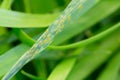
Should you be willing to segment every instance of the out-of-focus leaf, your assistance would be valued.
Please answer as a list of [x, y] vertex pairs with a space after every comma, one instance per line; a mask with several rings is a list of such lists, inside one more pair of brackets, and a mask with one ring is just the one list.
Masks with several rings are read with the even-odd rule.
[[[55, 0], [49, 0], [43, 1], [45, 0], [23, 0], [23, 3], [25, 7], [25, 11], [35, 13], [45, 13], [54, 11], [55, 8], [57, 8], [57, 5]], [[43, 10], [43, 8], [44, 8], [44, 9]]]
[[8, 49], [9, 51], [10, 46], [7, 42], [6, 38], [7, 40], [8, 38], [6, 37], [8, 37], [6, 28], [2, 27], [0, 27], [0, 55], [7, 51]]
[[68, 75], [72, 68], [76, 60], [76, 58], [69, 58], [71, 59], [67, 59], [63, 61], [59, 64], [58, 64], [51, 74], [48, 78], [47, 80], [65, 80], [66, 76]]
[[120, 80], [120, 72], [117, 77], [117, 80]]
[[87, 50], [87, 55], [79, 59], [75, 65], [74, 66], [72, 70], [68, 76], [66, 80], [74, 80], [72, 79], [77, 80], [83, 80], [89, 76], [87, 75], [89, 75], [95, 70], [109, 58], [114, 52], [118, 47], [119, 49], [120, 41], [119, 43], [120, 39], [119, 35], [120, 33], [120, 28], [112, 34], [107, 37], [96, 45], [97, 47], [94, 46], [94, 50], [89, 49], [92, 45], [87, 46], [86, 50], [85, 48], [85, 53]]
[[57, 17], [60, 13], [46, 14], [31, 14], [19, 12], [13, 11], [8, 10], [0, 9], [0, 26], [7, 27], [9, 27], [16, 28], [14, 27], [19, 28], [25, 28], [40, 27], [45, 27], [51, 24]]
[[[1, 71], [0, 72], [0, 77], [7, 72], [10, 68], [16, 61], [21, 55], [21, 53], [23, 53], [27, 50], [25, 49], [29, 49], [29, 47], [23, 44], [19, 46], [10, 50], [8, 53], [7, 51], [5, 55], [1, 55], [0, 58], [0, 65], [1, 63], [0, 67]], [[11, 64], [12, 61], [13, 64]], [[4, 60], [4, 64], [3, 62]], [[24, 48], [21, 48], [22, 47]], [[8, 54], [8, 55], [7, 56], [7, 54]], [[11, 58], [10, 59], [10, 57], [11, 57]]]
[[24, 71], [21, 71], [22, 74], [28, 77], [33, 80], [44, 80], [31, 74]]
[[1, 36], [2, 35], [6, 33], [6, 29], [2, 27], [0, 27], [0, 38]]
[[[27, 51], [30, 47], [24, 44], [21, 44], [19, 45], [14, 48], [13, 48], [4, 54], [0, 56], [0, 65], [1, 63], [0, 67], [1, 71], [0, 72], [0, 77], [7, 72], [16, 61], [17, 60], [23, 55], [23, 53]], [[61, 53], [61, 52], [52, 51], [52, 52], [48, 50], [47, 51], [43, 51], [43, 53], [41, 53], [46, 55], [37, 56], [42, 59], [55, 59], [53, 60], [58, 59], [63, 56]], [[49, 53], [50, 54], [45, 54], [45, 53]], [[5, 67], [6, 66], [8, 67]]]
[[15, 0], [3, 0], [1, 6], [0, 7], [4, 9], [10, 9], [12, 4], [14, 1]]
[[[68, 75], [75, 63], [77, 59], [77, 57], [73, 57], [72, 58], [68, 58], [59, 63], [56, 67], [52, 72], [48, 78], [47, 80], [65, 80], [66, 79]], [[77, 55], [78, 57], [78, 53], [79, 55], [83, 50], [83, 48], [78, 48], [78, 49], [72, 52], [72, 53], [74, 56]]]
[[100, 75], [97, 80], [117, 80], [118, 75], [119, 77], [120, 64], [120, 52], [116, 54], [109, 62], [105, 69], [105, 71], [104, 69]]

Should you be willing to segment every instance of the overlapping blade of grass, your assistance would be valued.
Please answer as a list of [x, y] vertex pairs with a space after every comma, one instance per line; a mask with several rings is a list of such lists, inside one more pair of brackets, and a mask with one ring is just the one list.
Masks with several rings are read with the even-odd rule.
[[[68, 75], [71, 70], [71, 67], [72, 69], [74, 62], [75, 64], [76, 58], [71, 58], [73, 59], [69, 59], [64, 61], [57, 66], [53, 71], [49, 77], [48, 80], [65, 80], [66, 79]], [[120, 29], [120, 24], [119, 26], [118, 24], [119, 28], [117, 29]], [[82, 51], [77, 52], [80, 53]], [[110, 35], [113, 33], [109, 34]], [[114, 30], [114, 32], [115, 32], [115, 31]], [[86, 50], [86, 49], [85, 48], [85, 50]], [[73, 51], [73, 53], [74, 53], [74, 52]], [[69, 64], [69, 62], [70, 62], [70, 63]], [[65, 66], [66, 66], [66, 67], [65, 68]], [[70, 69], [69, 70], [69, 68], [70, 68]], [[76, 79], [77, 79], [77, 78], [76, 77]], [[101, 78], [101, 80], [102, 80], [102, 79]]]
[[111, 33], [115, 31], [120, 28], [120, 21], [118, 24], [104, 31], [103, 31], [100, 33], [88, 39], [74, 43], [66, 45], [60, 46], [49, 46], [49, 48], [56, 49], [60, 49], [64, 50], [65, 49], [69, 49], [79, 47], [83, 47], [90, 44], [95, 42], [101, 39], [102, 39], [107, 36]]
[[72, 68], [76, 60], [76, 58], [70, 58], [68, 59], [67, 59], [63, 61], [59, 64], [57, 66], [52, 72], [50, 76], [49, 76], [47, 80], [65, 80], [67, 75], [68, 75]]
[[40, 59], [37, 59], [33, 60], [33, 61], [35, 68], [36, 73], [38, 77], [39, 77], [43, 80], [46, 80], [47, 79], [48, 71], [48, 67], [46, 63], [46, 60], [42, 59], [38, 58]]
[[120, 52], [118, 53], [111, 59], [106, 67], [102, 72], [98, 78], [97, 80], [117, 80], [118, 75], [119, 77], [120, 64]]
[[[5, 74], [8, 71], [8, 69], [10, 69], [11, 66], [16, 62], [16, 60], [22, 55], [20, 54], [19, 53], [21, 53], [21, 51], [24, 52], [26, 51], [26, 49], [29, 49], [29, 47], [23, 44], [17, 47], [14, 50], [11, 50], [8, 52], [9, 55], [11, 53], [12, 54], [12, 53], [18, 53], [18, 54], [14, 54], [14, 59], [13, 56], [11, 56], [13, 58], [9, 59], [9, 56], [4, 56], [4, 55], [0, 56], [1, 59], [1, 62], [0, 63], [1, 65], [0, 66], [1, 71], [0, 71], [0, 77], [2, 77], [4, 73]], [[2, 63], [2, 61], [4, 61], [5, 58], [5, 63]], [[3, 69], [6, 68], [6, 65], [8, 69]], [[23, 48], [20, 48], [22, 46]], [[13, 64], [10, 63], [13, 62]], [[23, 47], [23, 45], [25, 46]], [[9, 60], [8, 60], [9, 59]]]
[[23, 41], [23, 43], [25, 43], [31, 46], [35, 43], [35, 40], [33, 39], [29, 36], [23, 31], [21, 29], [15, 28], [13, 30], [12, 28], [12, 32], [19, 38], [19, 40]]
[[[3, 10], [6, 9], [10, 9], [12, 4], [14, 0], [4, 0], [1, 5], [1, 8], [4, 8], [2, 9], [0, 9], [1, 13], [0, 19], [1, 17], [1, 22], [0, 26], [9, 27], [15, 28], [13, 27], [21, 28], [32, 27], [30, 26], [35, 27], [35, 26], [38, 27], [46, 27], [50, 25], [52, 21], [53, 23], [54, 19], [58, 18], [56, 17], [61, 13], [47, 14], [29, 14], [17, 12], [8, 10]], [[24, 7], [30, 10], [31, 9], [30, 6], [28, 7]], [[27, 3], [27, 1], [29, 5], [29, 1], [26, 0], [24, 3]], [[35, 25], [38, 23], [39, 23], [39, 25]]]
[[48, 28], [45, 32], [37, 41], [30, 50], [27, 51], [17, 62], [10, 70], [3, 78], [2, 80], [10, 79], [13, 76], [27, 63], [31, 60], [38, 54], [44, 50], [52, 41], [55, 35], [56, 34], [60, 32], [61, 32], [62, 28], [71, 22], [72, 23], [73, 23], [78, 20], [79, 16], [80, 17], [91, 8], [99, 1], [93, 0], [94, 1], [89, 0], [85, 1], [73, 0], [63, 13], [52, 25]]
[[61, 44], [63, 42], [80, 33], [89, 28], [93, 25], [97, 23], [99, 21], [103, 19], [108, 16], [114, 12], [118, 9], [119, 9], [120, 5], [119, 2], [120, 4], [120, 0], [110, 0], [112, 1], [108, 0], [100, 0], [100, 2], [91, 9], [81, 17], [80, 17], [78, 21], [77, 21], [73, 24], [69, 24], [63, 29], [65, 30], [61, 31], [63, 32], [56, 35], [54, 40], [52, 44], [55, 45]]
[[[26, 50], [30, 49], [30, 46], [29, 46], [25, 44], [20, 44], [20, 45], [15, 47], [15, 48], [12, 49], [7, 52], [6, 53], [5, 55], [1, 55], [0, 58], [0, 65], [1, 63], [0, 67], [1, 71], [0, 72], [0, 77], [1, 77], [6, 73], [7, 73], [12, 66], [12, 65], [16, 63], [16, 62], [23, 54], [24, 52], [25, 54]], [[42, 52], [42, 53], [39, 57], [39, 58], [44, 59], [55, 59], [53, 60], [58, 59], [63, 56], [61, 53], [61, 52], [54, 51], [50, 52], [49, 50], [47, 51]], [[48, 53], [50, 54], [45, 54]]]
[[5, 52], [10, 49], [10, 45], [6, 42], [8, 41], [4, 39], [8, 39], [8, 36], [6, 28], [2, 27], [0, 27], [0, 55], [1, 55]]
[[[112, 34], [107, 37], [103, 40], [101, 41], [103, 42], [96, 44], [98, 45], [93, 45], [94, 49], [90, 50], [92, 49], [88, 49], [92, 47], [92, 45], [89, 46], [84, 50], [87, 51], [87, 55], [79, 59], [75, 65], [74, 66], [72, 70], [68, 76], [66, 80], [74, 80], [72, 79], [77, 80], [84, 80], [86, 78], [95, 70], [107, 60], [114, 52], [114, 51], [120, 47], [119, 44], [120, 46], [120, 38], [119, 36], [120, 32], [120, 28]], [[96, 46], [98, 47], [95, 47]]]
[[[73, 58], [68, 58], [62, 61], [57, 65], [49, 76], [47, 80], [65, 80], [66, 79], [68, 75], [75, 63], [77, 59], [77, 57], [71, 57]], [[77, 55], [83, 51], [83, 48], [78, 48], [78, 49], [71, 53], [74, 53], [72, 54], [79, 56]]]
[[[61, 46], [50, 46], [47, 48], [53, 49], [62, 50], [74, 48], [79, 47], [83, 47], [87, 45], [95, 42], [105, 37], [119, 28], [120, 28], [120, 23], [118, 23], [118, 24], [104, 31], [103, 31], [100, 33], [92, 37], [91, 37], [88, 39], [80, 41], [74, 43]], [[18, 29], [15, 29], [14, 33], [16, 34], [21, 41], [29, 45], [33, 45], [36, 41], [30, 37], [24, 32]], [[24, 40], [23, 38], [24, 36]]]
[[7, 27], [9, 27], [16, 28], [14, 27], [19, 28], [26, 28], [41, 27], [46, 27], [50, 25], [58, 16], [60, 13], [56, 13], [50, 14], [51, 13], [45, 14], [29, 14], [20, 12], [12, 11], [8, 10], [0, 9], [0, 26]]
[[[68, 49], [78, 45], [79, 46], [79, 44], [81, 44], [82, 42], [78, 42], [79, 43], [71, 44], [66, 46], [59, 46], [58, 48], [57, 46], [52, 46], [52, 48], [56, 48], [56, 49]], [[28, 44], [30, 44], [30, 45], [33, 44], [34, 41], [33, 40], [29, 40], [30, 42], [28, 42]], [[25, 41], [27, 43], [26, 41], [29, 39], [26, 38], [26, 40], [23, 41], [23, 42]], [[86, 43], [86, 41], [83, 41], [83, 44]], [[89, 39], [94, 42], [92, 39]], [[98, 37], [99, 39], [100, 37]], [[74, 31], [73, 31], [74, 34]], [[22, 35], [22, 32], [21, 35]], [[65, 39], [66, 37], [64, 39]], [[30, 42], [32, 42], [30, 43]], [[76, 29], [75, 29], [76, 30]], [[64, 30], [63, 31], [64, 31]], [[19, 36], [19, 35], [18, 35]], [[68, 36], [68, 35], [67, 35]], [[97, 36], [96, 36], [97, 37]], [[97, 39], [97, 38], [96, 38]], [[62, 40], [63, 40], [63, 39]], [[94, 39], [95, 40], [95, 39]]]
[[[74, 26], [75, 25], [70, 26], [69, 25], [69, 30], [67, 30], [68, 28], [64, 29], [62, 33], [58, 34], [60, 36], [55, 38], [57, 39], [54, 39], [59, 41], [54, 41], [54, 45], [55, 43], [56, 45], [65, 41], [79, 33], [86, 29], [97, 22], [109, 15], [116, 11], [119, 7], [119, 3], [117, 2], [120, 0], [111, 0], [112, 2], [109, 1], [109, 0], [105, 0], [103, 1], [99, 1], [101, 2], [94, 7], [94, 8], [87, 12], [88, 13], [84, 15], [80, 21], [79, 19], [79, 24], [77, 27], [76, 25]], [[5, 53], [4, 55], [0, 56], [0, 71], [1, 69], [0, 77], [7, 72], [8, 72], [8, 71], [12, 65], [22, 56], [20, 55], [24, 55], [22, 54], [30, 48], [29, 46], [28, 48], [28, 46], [24, 44], [25, 45], [21, 44], [23, 45], [19, 45]], [[46, 50], [48, 51], [43, 52], [45, 53], [42, 52], [42, 54], [46, 54], [47, 57], [46, 58], [50, 56], [52, 56], [52, 52], [54, 56], [54, 53], [56, 57], [56, 55], [59, 56], [61, 56], [56, 54], [55, 53], [51, 51]], [[18, 51], [17, 53], [20, 54], [16, 56], [16, 50], [17, 51]], [[9, 57], [9, 61], [8, 63], [8, 59]], [[4, 66], [7, 66], [9, 67], [5, 67]], [[96, 14], [93, 13], [96, 12]], [[3, 66], [4, 67], [4, 68], [3, 70]], [[87, 25], [86, 23], [87, 21]], [[68, 31], [68, 35], [67, 33]], [[20, 52], [19, 50], [20, 48]], [[97, 11], [98, 10], [100, 11]], [[95, 19], [92, 19], [93, 18]], [[65, 36], [66, 35], [68, 36]], [[50, 54], [47, 54], [48, 53]]]

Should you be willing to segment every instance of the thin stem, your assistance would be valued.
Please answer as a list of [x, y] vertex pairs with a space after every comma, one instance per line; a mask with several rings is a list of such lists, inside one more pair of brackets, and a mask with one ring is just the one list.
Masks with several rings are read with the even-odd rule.
[[28, 73], [22, 70], [21, 73], [26, 76], [34, 80], [42, 80], [40, 78]]
[[20, 40], [25, 43], [29, 45], [30, 46], [32, 46], [35, 42], [36, 41], [29, 36], [22, 30], [18, 28], [13, 28], [12, 30], [13, 32], [19, 39]]

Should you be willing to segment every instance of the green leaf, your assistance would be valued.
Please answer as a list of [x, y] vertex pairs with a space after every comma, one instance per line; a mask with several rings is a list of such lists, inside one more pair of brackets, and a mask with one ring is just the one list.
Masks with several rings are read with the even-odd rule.
[[46, 14], [31, 14], [19, 12], [13, 11], [2, 9], [0, 9], [0, 26], [6, 27], [19, 28], [26, 28], [41, 27], [46, 27], [50, 25], [58, 16], [60, 13]]
[[[16, 60], [20, 59], [18, 58], [22, 56], [20, 55], [25, 52], [25, 51], [29, 49], [29, 47], [23, 44], [20, 45], [12, 49], [7, 52], [6, 53], [5, 55], [1, 55], [0, 58], [0, 65], [1, 63], [0, 68], [1, 71], [0, 72], [0, 77], [4, 75], [11, 67], [16, 61]], [[12, 65], [11, 63], [12, 61]], [[22, 47], [24, 48], [21, 48]], [[16, 55], [16, 53], [17, 53], [17, 54]], [[7, 67], [6, 68], [6, 66], [7, 66]]]
[[[27, 12], [38, 13], [47, 13], [53, 11], [54, 11], [54, 9], [58, 7], [55, 0], [45, 0], [47, 1], [41, 0], [23, 0], [23, 3], [25, 7], [25, 11]], [[44, 9], [43, 10], [43, 8], [44, 8]]]
[[[110, 28], [101, 32], [102, 33], [98, 33], [98, 34], [94, 36], [89, 38], [90, 39], [87, 39], [80, 41], [74, 43], [61, 46], [50, 46], [47, 48], [54, 49], [58, 49], [56, 50], [60, 49], [61, 50], [74, 48], [78, 47], [82, 47], [88, 45], [97, 41], [105, 37], [116, 30], [120, 28], [120, 23], [116, 24], [118, 25], [113, 26]], [[31, 46], [36, 42], [36, 41], [27, 35], [26, 33], [19, 29], [13, 29], [13, 31], [20, 40], [25, 43]]]
[[83, 32], [85, 30], [91, 27], [101, 20], [113, 13], [118, 9], [119, 9], [120, 5], [119, 2], [120, 4], [120, 0], [110, 0], [112, 1], [108, 0], [99, 0], [101, 1], [97, 4], [91, 9], [81, 17], [80, 17], [78, 21], [77, 20], [74, 24], [70, 24], [66, 25], [66, 26], [62, 32], [63, 33], [58, 33], [55, 37], [54, 41], [52, 43], [53, 45], [57, 45], [62, 43], [78, 34]]
[[120, 80], [120, 74], [118, 74], [117, 79], [118, 80]]
[[99, 44], [93, 45], [94, 49], [91, 50], [90, 47], [91, 49], [92, 45], [87, 46], [87, 47], [84, 52], [87, 54], [88, 55], [86, 55], [78, 60], [76, 64], [74, 66], [72, 70], [68, 76], [66, 80], [74, 80], [72, 79], [77, 80], [84, 80], [86, 78], [95, 70], [101, 65], [113, 54], [114, 54], [114, 52], [118, 47], [119, 49], [120, 41], [119, 43], [120, 39], [119, 35], [120, 33], [120, 28], [112, 34], [105, 38], [106, 39], [100, 40], [102, 41], [97, 43]]
[[11, 4], [12, 4], [14, 0], [3, 0], [2, 5], [1, 3], [1, 8], [10, 9], [11, 8]]
[[[1, 63], [0, 68], [0, 77], [1, 77], [6, 73], [7, 73], [14, 63], [16, 63], [16, 62], [23, 54], [24, 53], [29, 49], [30, 49], [30, 46], [29, 46], [25, 44], [21, 44], [17, 46], [8, 51], [4, 54], [0, 56], [0, 65]], [[64, 55], [60, 54], [62, 53], [57, 51], [52, 51], [46, 50], [48, 51], [44, 51], [41, 53], [43, 54], [35, 58], [39, 58], [38, 57], [42, 59], [51, 59], [55, 60], [58, 59]], [[45, 54], [48, 53], [50, 54]], [[8, 67], [5, 67], [6, 66]]]
[[111, 59], [106, 67], [102, 72], [98, 78], [97, 80], [117, 80], [118, 75], [119, 77], [120, 64], [120, 52], [118, 53]]
[[28, 73], [22, 70], [21, 73], [26, 76], [33, 80], [44, 80], [40, 78]]
[[[65, 80], [70, 72], [75, 63], [77, 59], [77, 57], [71, 57], [73, 58], [68, 58], [60, 62], [55, 68], [49, 76], [47, 80]], [[71, 53], [75, 55], [76, 55], [80, 54], [83, 50], [83, 48], [79, 48], [73, 52]]]
[[106, 30], [101, 32], [102, 33], [99, 33], [96, 35], [87, 39], [80, 41], [74, 43], [61, 46], [49, 46], [49, 48], [56, 49], [61, 49], [59, 50], [63, 49], [61, 50], [68, 49], [79, 47], [83, 47], [87, 45], [91, 44], [102, 39], [103, 38], [107, 36], [111, 33], [112, 33], [118, 29], [120, 28], [120, 21], [119, 23], [114, 26], [113, 26], [110, 28]]
[[54, 70], [53, 70], [51, 74], [48, 78], [47, 80], [65, 80], [66, 76], [68, 75], [72, 68], [76, 60], [76, 58], [71, 58], [69, 59], [64, 60], [59, 64], [58, 64]]

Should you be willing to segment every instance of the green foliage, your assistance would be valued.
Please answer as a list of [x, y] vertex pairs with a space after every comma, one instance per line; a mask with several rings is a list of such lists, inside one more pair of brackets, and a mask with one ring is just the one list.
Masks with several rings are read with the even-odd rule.
[[[3, 80], [29, 80], [86, 80], [120, 80], [119, 74], [120, 75], [119, 71], [120, 67], [119, 60], [119, 56], [120, 40], [119, 36], [120, 32], [120, 10], [119, 12], [120, 6], [120, 0], [45, 0], [47, 1], [41, 0], [0, 0], [0, 7], [1, 5], [0, 14], [0, 55], [1, 53], [0, 60], [0, 78]], [[18, 71], [22, 69], [19, 73]]]
[[98, 76], [98, 80], [106, 80], [107, 79], [112, 80], [116, 80], [118, 78], [119, 74], [118, 75], [119, 72], [120, 64], [119, 60], [120, 62], [120, 53], [117, 53], [110, 61], [106, 67], [104, 71], [103, 69], [103, 71], [99, 77]]
[[[36, 27], [46, 27], [52, 23], [57, 17], [59, 14], [60, 13], [46, 14], [30, 14], [22, 13], [14, 11], [7, 10], [1, 9], [0, 10], [0, 14], [1, 12], [0, 17], [0, 26], [8, 27], [19, 28], [26, 28], [30, 27], [28, 28], [33, 27], [31, 28]], [[10, 22], [13, 21], [15, 22]]]

